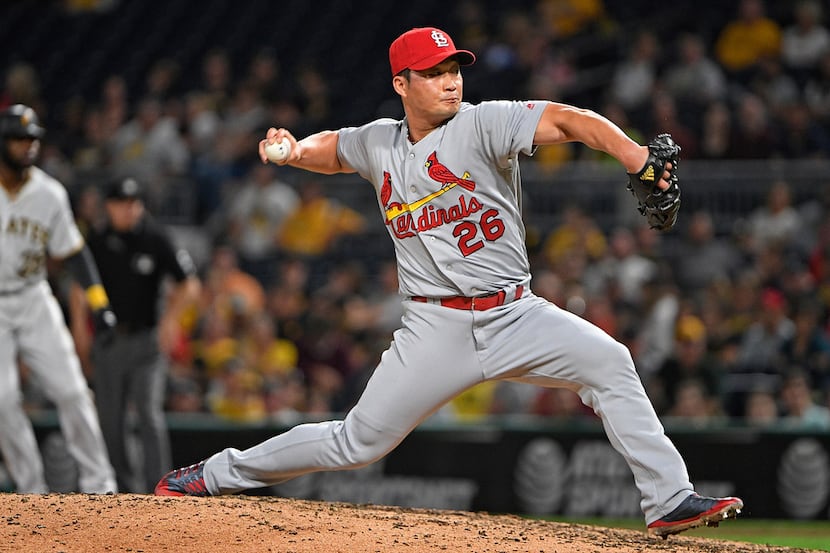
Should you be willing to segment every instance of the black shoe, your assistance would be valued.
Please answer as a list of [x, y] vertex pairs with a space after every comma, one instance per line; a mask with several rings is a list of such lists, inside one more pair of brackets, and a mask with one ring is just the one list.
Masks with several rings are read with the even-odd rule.
[[171, 471], [164, 476], [157, 484], [154, 491], [154, 495], [175, 496], [207, 496], [211, 495], [207, 490], [203, 476], [204, 464], [205, 460], [193, 465]]
[[665, 537], [699, 526], [718, 526], [720, 521], [730, 518], [734, 518], [740, 513], [743, 506], [743, 501], [736, 497], [716, 498], [701, 496], [695, 493], [685, 499], [679, 506], [666, 516], [648, 525], [648, 534]]

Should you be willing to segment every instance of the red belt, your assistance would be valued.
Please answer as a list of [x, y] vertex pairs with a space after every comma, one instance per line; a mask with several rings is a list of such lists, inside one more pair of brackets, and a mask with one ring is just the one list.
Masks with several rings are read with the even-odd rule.
[[[443, 306], [455, 309], [483, 311], [506, 304], [507, 294], [503, 290], [490, 295], [477, 297], [470, 297], [458, 296], [442, 298], [437, 298], [436, 302]], [[518, 285], [515, 290], [515, 294], [511, 301], [519, 300], [522, 297], [524, 288], [523, 285]], [[431, 302], [428, 298], [420, 296], [412, 296], [410, 300], [418, 302], [425, 303]]]

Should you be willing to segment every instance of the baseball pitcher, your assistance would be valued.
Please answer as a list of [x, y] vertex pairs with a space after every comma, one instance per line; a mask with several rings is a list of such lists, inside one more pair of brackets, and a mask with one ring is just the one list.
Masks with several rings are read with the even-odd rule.
[[197, 464], [171, 472], [158, 485], [155, 493], [171, 495], [218, 495], [273, 484], [313, 471], [349, 469], [373, 462], [394, 448], [412, 429], [456, 395], [484, 380], [503, 379], [574, 390], [601, 418], [611, 444], [627, 460], [642, 496], [641, 506], [650, 532], [663, 536], [735, 516], [744, 504], [737, 498], [708, 498], [695, 493], [682, 458], [665, 433], [643, 388], [628, 349], [589, 322], [533, 294], [520, 205], [520, 155], [533, 155], [534, 146], [576, 141], [614, 156], [627, 171], [629, 184], [651, 225], [661, 230], [673, 226], [681, 199], [676, 172], [679, 147], [666, 135], [645, 146], [638, 145], [607, 119], [589, 110], [547, 101], [489, 101], [476, 105], [464, 104], [461, 67], [475, 62], [472, 52], [456, 49], [449, 35], [436, 28], [415, 28], [396, 38], [389, 50], [393, 89], [401, 97], [406, 117], [402, 120], [380, 119], [362, 126], [318, 133], [298, 141], [287, 129], [270, 128], [258, 151], [262, 159], [321, 173], [358, 173], [375, 186], [381, 214], [394, 243], [405, 310], [402, 323], [356, 405], [342, 421], [303, 424], [244, 451], [228, 448]]

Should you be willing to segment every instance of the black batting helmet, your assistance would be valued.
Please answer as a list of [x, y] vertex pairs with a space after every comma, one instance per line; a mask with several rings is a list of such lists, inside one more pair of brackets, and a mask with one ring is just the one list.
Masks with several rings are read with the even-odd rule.
[[45, 130], [39, 123], [39, 119], [36, 113], [31, 107], [21, 104], [13, 104], [0, 113], [0, 135], [3, 139], [10, 138], [30, 138], [39, 139], [43, 137]]

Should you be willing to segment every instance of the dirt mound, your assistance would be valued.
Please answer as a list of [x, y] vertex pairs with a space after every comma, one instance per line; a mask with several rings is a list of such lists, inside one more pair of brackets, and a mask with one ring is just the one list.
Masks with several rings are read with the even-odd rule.
[[450, 511], [408, 509], [295, 500], [268, 497], [232, 496], [209, 498], [170, 498], [131, 494], [104, 496], [77, 494], [28, 495], [0, 494], [0, 508], [4, 519], [0, 533], [1, 551], [84, 553], [118, 552], [235, 553], [318, 553], [459, 552], [482, 553], [538, 552], [579, 553], [664, 551], [674, 553], [792, 553], [805, 550], [763, 546], [690, 537], [651, 538], [643, 531], [608, 529], [598, 527], [529, 520], [514, 516]]

